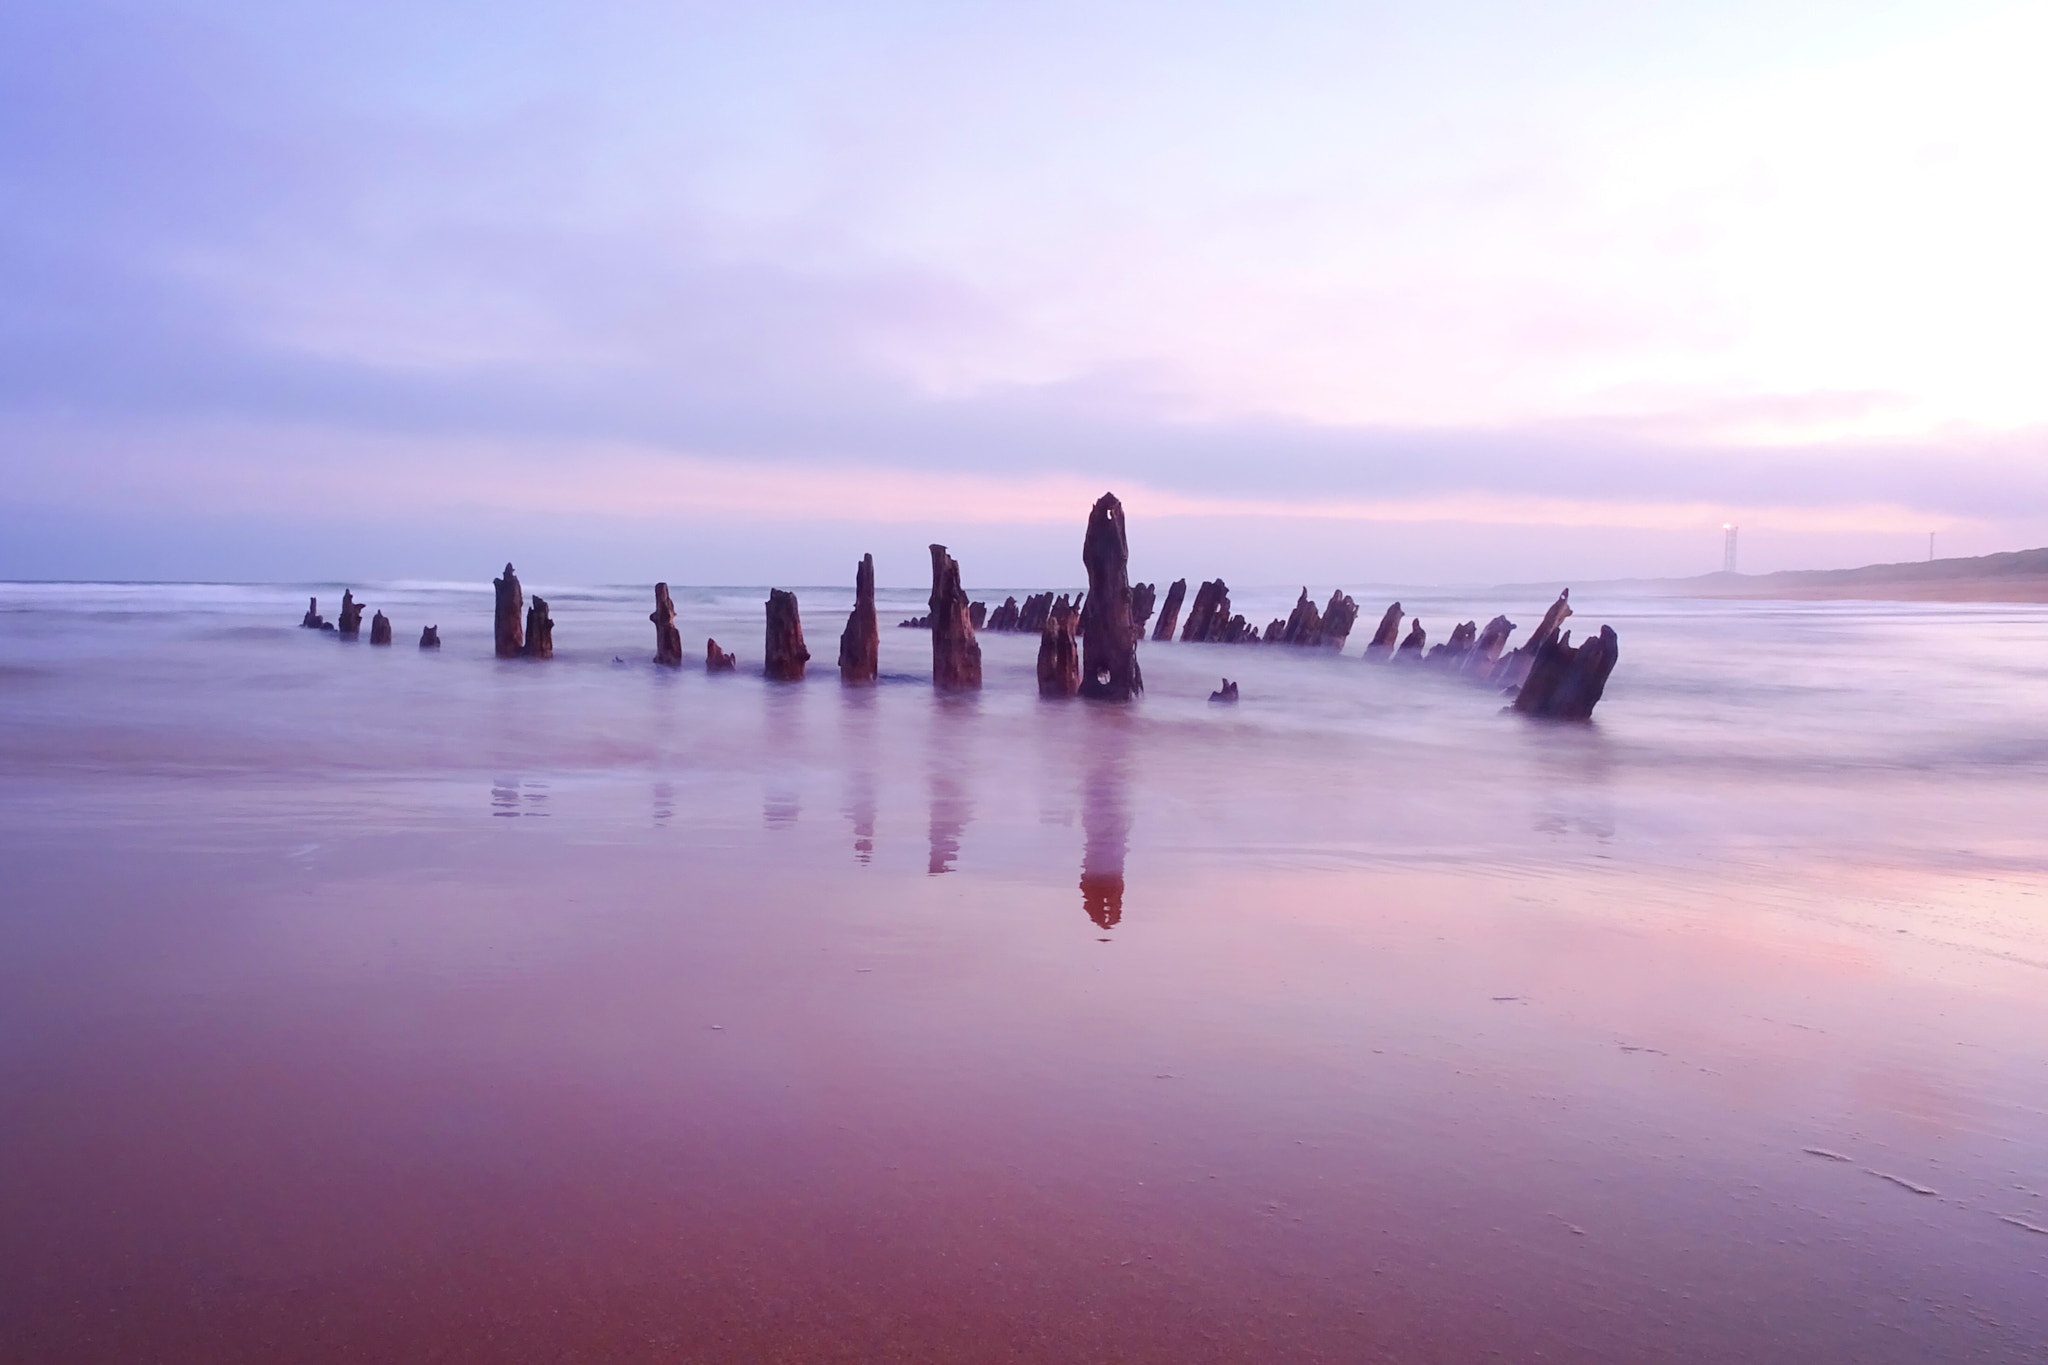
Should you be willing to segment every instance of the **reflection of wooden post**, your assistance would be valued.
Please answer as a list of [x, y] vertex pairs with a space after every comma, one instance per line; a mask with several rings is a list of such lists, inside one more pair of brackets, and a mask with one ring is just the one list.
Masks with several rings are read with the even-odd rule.
[[508, 561], [502, 578], [494, 580], [495, 596], [495, 654], [500, 659], [519, 657], [523, 652], [524, 636], [521, 617], [524, 606], [523, 592], [512, 565]]
[[1107, 492], [1093, 505], [1085, 533], [1082, 558], [1089, 575], [1089, 589], [1081, 614], [1082, 658], [1081, 695], [1100, 700], [1128, 701], [1144, 690], [1136, 653], [1136, 636], [1131, 613], [1132, 592], [1128, 577], [1128, 548], [1124, 514], [1119, 499]]
[[879, 629], [874, 599], [874, 572], [872, 554], [865, 555], [856, 570], [856, 600], [840, 640], [838, 661], [843, 685], [856, 686], [873, 684], [878, 678]]
[[527, 613], [523, 654], [527, 657], [539, 659], [552, 659], [552, 622], [546, 600], [536, 595]]
[[668, 583], [655, 583], [654, 588], [654, 610], [647, 614], [647, 619], [654, 622], [654, 661], [666, 668], [681, 668], [683, 664], [683, 633], [676, 629], [676, 600], [668, 595]]
[[774, 681], [798, 681], [803, 678], [809, 655], [803, 637], [797, 599], [793, 593], [777, 589], [770, 592], [766, 605], [766, 631], [764, 649], [764, 675]]
[[959, 566], [942, 544], [931, 544], [933, 584], [930, 600], [930, 617], [933, 645], [933, 680], [935, 688], [944, 691], [980, 690], [982, 683], [982, 656], [969, 614], [969, 603], [961, 586]]

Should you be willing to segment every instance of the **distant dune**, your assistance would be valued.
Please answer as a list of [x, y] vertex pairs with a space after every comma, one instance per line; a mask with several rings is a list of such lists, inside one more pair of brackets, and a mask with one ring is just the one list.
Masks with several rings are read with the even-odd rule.
[[1709, 598], [1842, 599], [1970, 602], [2048, 602], [2048, 547], [1974, 557], [1873, 565], [1847, 570], [1788, 571], [1759, 575], [1718, 572], [1685, 579], [1657, 580], [1658, 587], [1675, 594]]

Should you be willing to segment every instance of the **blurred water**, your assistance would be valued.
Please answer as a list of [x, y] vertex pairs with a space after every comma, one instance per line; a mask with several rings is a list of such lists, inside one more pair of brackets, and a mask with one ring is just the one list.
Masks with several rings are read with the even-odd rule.
[[[333, 618], [341, 585], [0, 584], [0, 1081], [17, 1122], [0, 1140], [1, 1338], [38, 1340], [45, 1360], [250, 1359], [317, 1316], [298, 1358], [919, 1359], [1807, 1359], [2048, 1358], [2048, 799], [2048, 607], [1698, 601], [1579, 592], [1574, 628], [1616, 627], [1622, 657], [1593, 725], [1527, 723], [1487, 689], [1358, 656], [1393, 596], [1438, 638], [1503, 610], [1528, 631], [1547, 600], [1354, 587], [1363, 622], [1344, 652], [1145, 643], [1145, 698], [1125, 709], [1036, 697], [1034, 637], [983, 634], [984, 691], [935, 696], [921, 593], [882, 592], [882, 685], [843, 690], [833, 664], [851, 589], [801, 588], [812, 673], [793, 686], [760, 678], [763, 588], [678, 589], [685, 668], [654, 667], [650, 590], [534, 583], [556, 622], [553, 661], [492, 659], [489, 584], [360, 584], [396, 629], [391, 649], [296, 628], [308, 594]], [[1286, 615], [1294, 587], [1233, 593], [1248, 620]], [[701, 670], [706, 636], [741, 656], [736, 675]], [[1205, 700], [1224, 675], [1241, 683], [1237, 707]]]

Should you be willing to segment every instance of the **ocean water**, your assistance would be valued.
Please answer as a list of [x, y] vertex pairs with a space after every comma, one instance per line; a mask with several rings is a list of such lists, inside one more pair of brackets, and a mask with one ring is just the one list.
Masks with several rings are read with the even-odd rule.
[[[1145, 643], [1143, 701], [1123, 708], [1037, 698], [1034, 637], [983, 634], [984, 691], [934, 695], [920, 592], [882, 592], [882, 684], [845, 691], [832, 664], [851, 589], [799, 588], [813, 666], [801, 685], [760, 678], [763, 589], [678, 589], [686, 668], [654, 668], [650, 590], [533, 583], [556, 619], [553, 661], [493, 660], [488, 583], [356, 585], [396, 626], [389, 650], [295, 628], [309, 593], [333, 619], [341, 585], [0, 584], [0, 1094], [0, 1343], [33, 1360], [1473, 1360], [2048, 1359], [2048, 607], [1695, 601], [1581, 591], [1573, 628], [1616, 627], [1622, 658], [1592, 725], [1530, 723], [1487, 689], [1358, 656], [1393, 595], [1440, 639], [1461, 619], [1537, 621], [1549, 596], [1353, 588], [1363, 620], [1345, 652]], [[1233, 594], [1248, 620], [1286, 615], [1291, 587]], [[702, 672], [706, 636], [741, 656], [737, 675]], [[1228, 675], [1241, 704], [1206, 701]]]

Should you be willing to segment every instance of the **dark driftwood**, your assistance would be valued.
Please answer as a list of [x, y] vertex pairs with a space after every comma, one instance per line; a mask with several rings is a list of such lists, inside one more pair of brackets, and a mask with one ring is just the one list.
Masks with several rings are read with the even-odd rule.
[[1221, 642], [1231, 621], [1228, 585], [1220, 578], [1213, 581], [1205, 581], [1197, 591], [1181, 636], [1182, 642]]
[[987, 614], [987, 608], [985, 603], [977, 601], [969, 604], [968, 614], [970, 623], [977, 632], [983, 629]]
[[1396, 662], [1419, 662], [1424, 656], [1427, 637], [1420, 618], [1413, 619], [1410, 632], [1400, 645], [1396, 653]]
[[898, 623], [898, 628], [931, 629], [931, 619], [928, 614], [905, 619]]
[[1292, 612], [1277, 635], [1278, 642], [1301, 647], [1311, 647], [1319, 644], [1322, 633], [1322, 616], [1303, 587]]
[[317, 597], [309, 597], [309, 606], [300, 624], [301, 628], [316, 629], [324, 629], [329, 628], [327, 622], [319, 615], [317, 607]]
[[792, 592], [772, 589], [766, 603], [766, 628], [764, 650], [764, 670], [766, 678], [776, 681], [797, 681], [803, 679], [809, 655], [803, 637], [797, 598]]
[[1548, 609], [1531, 637], [1519, 648], [1504, 655], [1488, 679], [1493, 685], [1506, 689], [1520, 687], [1530, 674], [1538, 654], [1545, 645], [1555, 641], [1563, 623], [1572, 613], [1568, 599], [1569, 589], [1564, 589]]
[[1138, 583], [1131, 586], [1130, 595], [1130, 606], [1135, 641], [1143, 639], [1156, 602], [1155, 584]]
[[1187, 583], [1184, 578], [1175, 580], [1169, 587], [1164, 603], [1160, 610], [1159, 618], [1151, 636], [1154, 641], [1171, 641], [1178, 623], [1180, 611], [1186, 594]]
[[429, 625], [423, 629], [419, 643], [420, 649], [437, 649], [441, 647], [437, 625]]
[[373, 615], [369, 641], [373, 645], [389, 646], [392, 642], [392, 628], [389, 620], [380, 610]]
[[552, 629], [554, 624], [549, 615], [548, 605], [543, 597], [536, 595], [532, 600], [526, 616], [524, 645], [522, 652], [525, 657], [544, 660], [552, 658]]
[[722, 650], [715, 640], [708, 637], [706, 647], [706, 673], [731, 672], [736, 670], [737, 657]]
[[1131, 613], [1131, 586], [1128, 580], [1128, 548], [1123, 507], [1113, 494], [1105, 493], [1092, 508], [1084, 538], [1082, 557], [1091, 583], [1081, 612], [1082, 658], [1081, 695], [1097, 700], [1127, 702], [1143, 691], [1142, 673], [1136, 656], [1138, 634]]
[[1604, 693], [1604, 687], [1618, 659], [1618, 640], [1611, 626], [1603, 626], [1598, 634], [1574, 649], [1568, 632], [1539, 646], [1528, 675], [1513, 703], [1514, 711], [1539, 718], [1578, 721], [1587, 720]]
[[1515, 624], [1503, 615], [1498, 615], [1480, 630], [1473, 647], [1465, 662], [1464, 671], [1470, 676], [1489, 680], [1507, 641], [1515, 630]]
[[1079, 692], [1082, 679], [1081, 655], [1077, 640], [1081, 613], [1071, 607], [1063, 593], [1048, 612], [1042, 629], [1037, 665], [1038, 687], [1042, 698], [1072, 698]]
[[656, 664], [679, 669], [683, 660], [683, 646], [679, 630], [675, 624], [676, 612], [668, 585], [662, 582], [656, 584], [654, 590], [655, 606], [649, 617], [656, 630], [656, 653], [653, 660]]
[[1400, 638], [1399, 634], [1403, 613], [1402, 604], [1397, 601], [1388, 608], [1364, 652], [1365, 659], [1386, 658], [1392, 656], [1396, 651]]
[[1358, 616], [1358, 609], [1354, 600], [1340, 590], [1334, 590], [1322, 614], [1322, 626], [1320, 638], [1315, 644], [1334, 651], [1343, 649]]
[[1455, 626], [1447, 641], [1430, 649], [1424, 661], [1433, 667], [1449, 671], [1461, 670], [1467, 657], [1474, 645], [1478, 628], [1476, 622], [1469, 621]]
[[1236, 703], [1239, 699], [1238, 683], [1224, 677], [1221, 681], [1221, 688], [1210, 695], [1209, 700], [1213, 703]]
[[879, 631], [874, 599], [875, 592], [873, 560], [871, 554], [865, 555], [856, 570], [856, 602], [849, 616], [839, 644], [838, 663], [843, 684], [853, 686], [873, 684], [878, 678]]
[[356, 638], [360, 633], [363, 605], [353, 600], [352, 589], [344, 592], [343, 602], [339, 613], [338, 630], [339, 635], [346, 638]]
[[933, 684], [941, 691], [979, 690], [982, 684], [981, 652], [969, 614], [969, 603], [961, 587], [959, 566], [942, 544], [931, 544], [933, 584], [929, 601], [933, 651]]
[[512, 566], [508, 561], [502, 578], [494, 580], [495, 596], [495, 654], [500, 659], [519, 657], [523, 652], [524, 638], [522, 620], [524, 602], [522, 588]]

